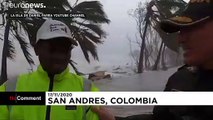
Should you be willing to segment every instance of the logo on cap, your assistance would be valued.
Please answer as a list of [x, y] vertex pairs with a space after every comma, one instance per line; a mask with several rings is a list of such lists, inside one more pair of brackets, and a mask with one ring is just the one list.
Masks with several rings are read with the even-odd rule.
[[49, 28], [50, 26], [50, 32], [59, 31], [65, 31], [63, 32], [67, 33], [67, 27], [63, 24], [50, 24]]

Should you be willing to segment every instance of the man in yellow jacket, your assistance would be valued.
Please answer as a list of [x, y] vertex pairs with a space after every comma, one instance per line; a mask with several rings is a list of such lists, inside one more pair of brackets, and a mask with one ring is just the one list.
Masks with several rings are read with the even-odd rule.
[[[36, 40], [34, 47], [35, 52], [39, 59], [40, 63], [37, 70], [31, 73], [20, 75], [17, 81], [16, 86], [16, 91], [21, 92], [28, 91], [26, 92], [55, 91], [85, 91], [85, 80], [80, 76], [73, 74], [69, 72], [68, 64], [70, 60], [71, 55], [71, 51], [73, 47], [78, 45], [76, 40], [73, 39], [70, 30], [67, 25], [60, 21], [48, 19], [41, 26], [37, 31]], [[98, 109], [99, 108], [84, 109], [87, 107], [81, 106], [75, 106], [77, 107], [69, 106], [43, 106], [24, 105], [20, 106], [12, 106], [10, 110], [10, 120], [100, 120], [98, 119], [105, 120], [115, 120], [112, 114], [104, 108]], [[90, 91], [99, 91], [92, 83], [90, 86]], [[4, 116], [8, 115], [7, 107], [1, 107], [0, 105], [0, 109], [2, 109], [5, 111]]]

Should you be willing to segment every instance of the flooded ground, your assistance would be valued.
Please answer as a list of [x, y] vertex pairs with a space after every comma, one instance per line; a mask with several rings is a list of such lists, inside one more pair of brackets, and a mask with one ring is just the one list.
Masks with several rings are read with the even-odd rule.
[[[165, 85], [170, 75], [171, 76], [176, 70], [176, 68], [174, 68], [167, 71], [159, 71], [145, 72], [141, 74], [129, 73], [124, 73], [120, 74], [116, 73], [117, 74], [112, 74], [112, 78], [110, 79], [105, 79], [97, 81], [95, 81], [95, 83], [101, 90], [102, 91], [163, 91]], [[115, 115], [118, 116], [124, 117], [133, 115], [142, 114], [147, 114], [152, 112], [153, 106], [109, 106], [108, 108], [112, 110]]]

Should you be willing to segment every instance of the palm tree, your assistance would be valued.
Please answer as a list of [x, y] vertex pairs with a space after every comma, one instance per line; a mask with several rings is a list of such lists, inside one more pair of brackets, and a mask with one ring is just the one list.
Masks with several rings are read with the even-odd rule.
[[[52, 18], [62, 21], [68, 25], [72, 32], [73, 38], [77, 40], [79, 43], [85, 57], [88, 62], [90, 62], [89, 54], [90, 52], [95, 60], [98, 60], [98, 56], [96, 48], [96, 44], [103, 43], [102, 38], [106, 37], [106, 33], [101, 29], [101, 24], [105, 23], [109, 23], [110, 21], [103, 10], [103, 7], [101, 3], [97, 1], [89, 1], [78, 3], [78, 0], [77, 0], [72, 7], [67, 0], [57, 1], [59, 0], [43, 0], [39, 1], [29, 0], [19, 0], [19, 2], [26, 1], [24, 2], [43, 3], [46, 5], [46, 9], [28, 9], [27, 12], [33, 11], [35, 13], [71, 13], [69, 14], [78, 13], [83, 13], [87, 16], [84, 18], [65, 18], [67, 19], [59, 18]], [[31, 55], [28, 51], [28, 45], [26, 41], [27, 39], [34, 46], [35, 40], [36, 32], [41, 24], [43, 23], [45, 18], [38, 18], [12, 19], [8, 17], [9, 13], [23, 13], [27, 11], [22, 10], [24, 9], [19, 9], [15, 11], [12, 10], [2, 11], [2, 18], [6, 18], [6, 24], [3, 20], [2, 26], [5, 26], [4, 44], [2, 58], [2, 71], [1, 75], [0, 84], [4, 83], [7, 79], [7, 64], [6, 66], [7, 57], [14, 59], [14, 56], [8, 56], [13, 55], [15, 50], [11, 43], [9, 39], [9, 34], [12, 34], [16, 40], [18, 40], [20, 44], [26, 59], [30, 65], [34, 64]], [[24, 32], [29, 36], [27, 38], [20, 36], [20, 32]], [[71, 64], [75, 68], [74, 64]], [[8, 2], [10, 1], [5, 1]]]
[[[7, 58], [12, 59], [14, 59], [15, 55], [15, 48], [13, 43], [12, 40], [13, 39], [15, 38], [19, 43], [25, 57], [27, 61], [30, 65], [33, 65], [34, 63], [32, 59], [32, 57], [28, 50], [29, 48], [29, 44], [28, 46], [27, 42], [24, 37], [21, 36], [21, 33], [23, 30], [21, 25], [23, 24], [22, 21], [21, 21], [17, 19], [11, 19], [9, 16], [10, 13], [21, 13], [25, 12], [21, 9], [16, 9], [18, 10], [6, 8], [3, 4], [3, 2], [7, 3], [10, 2], [6, 0], [1, 3], [1, 7], [2, 9], [0, 10], [2, 21], [1, 27], [3, 27], [5, 28], [4, 33], [4, 38], [0, 38], [3, 40], [4, 44], [3, 43], [2, 58], [1, 74], [0, 81], [0, 85], [7, 81]], [[10, 36], [11, 34], [11, 38]]]
[[[143, 71], [144, 67], [144, 51], [146, 46], [145, 39], [147, 35], [147, 30], [150, 28], [153, 28], [159, 35], [162, 39], [163, 41], [160, 45], [158, 56], [153, 67], [153, 69], [157, 69], [157, 66], [160, 60], [159, 61], [162, 52], [165, 49], [164, 44], [174, 51], [177, 51], [177, 47], [178, 48], [176, 43], [171, 43], [172, 40], [170, 39], [175, 39], [176, 35], [174, 34], [169, 35], [165, 33], [162, 31], [161, 30], [159, 26], [159, 22], [163, 19], [170, 17], [181, 12], [185, 7], [186, 3], [182, 0], [153, 0], [147, 4], [146, 7], [146, 13], [144, 18], [141, 22], [141, 25], [139, 30], [142, 42], [141, 45], [141, 49], [138, 68], [138, 73], [140, 73]], [[144, 10], [144, 8], [137, 8], [136, 11]], [[141, 30], [145, 30], [143, 32], [143, 34]], [[141, 13], [139, 12], [138, 12], [139, 14]], [[153, 29], [149, 29], [151, 30]]]
[[44, 4], [53, 3], [47, 7], [49, 8], [47, 9], [35, 9], [38, 11], [42, 13], [84, 13], [86, 17], [76, 18], [65, 19], [61, 18], [52, 18], [55, 19], [60, 20], [67, 24], [70, 29], [71, 29], [74, 40], [75, 39], [79, 42], [80, 46], [85, 57], [88, 62], [90, 62], [89, 55], [90, 52], [94, 59], [98, 60], [98, 57], [96, 48], [96, 44], [99, 44], [104, 42], [100, 40], [106, 37], [106, 34], [101, 27], [101, 24], [105, 23], [109, 23], [110, 21], [107, 17], [103, 9], [103, 8], [102, 4], [98, 1], [87, 1], [79, 3], [78, 4], [78, 0], [71, 6], [67, 0], [60, 1], [54, 2], [49, 0], [45, 0]]

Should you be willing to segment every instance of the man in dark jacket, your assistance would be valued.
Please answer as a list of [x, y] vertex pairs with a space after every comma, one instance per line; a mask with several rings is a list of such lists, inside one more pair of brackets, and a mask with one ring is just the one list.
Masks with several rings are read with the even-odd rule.
[[[178, 39], [179, 44], [180, 44], [184, 51], [184, 61], [186, 65], [178, 69], [178, 71], [171, 76], [168, 81], [166, 86], [165, 91], [213, 91], [213, 18], [213, 0], [191, 0], [187, 6], [185, 10], [180, 16], [176, 16], [168, 19], [161, 22], [161, 27], [164, 31], [168, 33], [179, 32]], [[153, 116], [154, 120], [213, 120], [213, 106], [160, 106], [158, 107], [156, 106], [153, 111]]]

